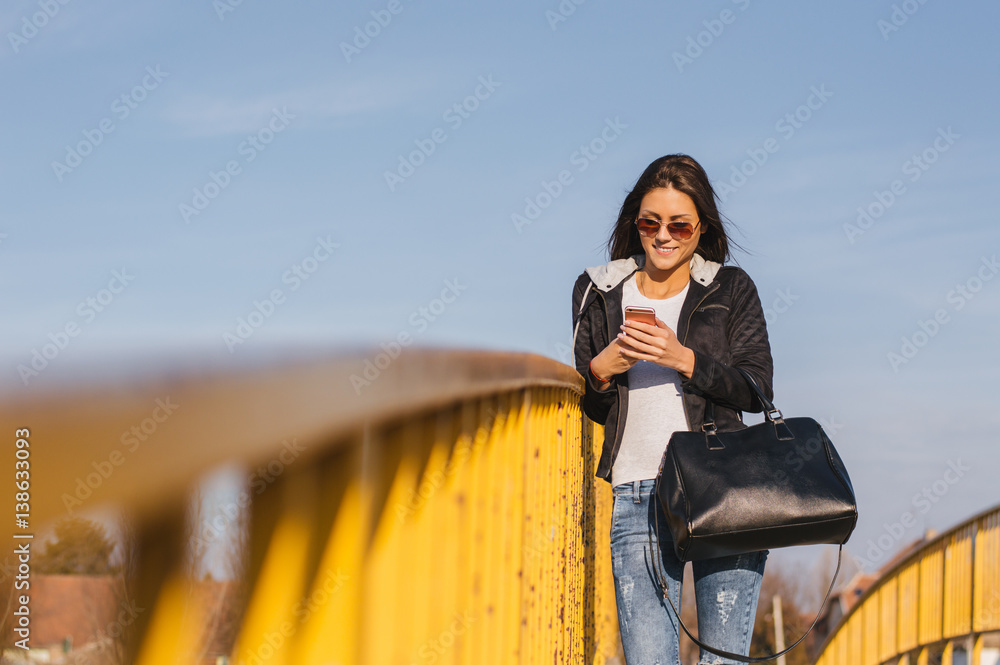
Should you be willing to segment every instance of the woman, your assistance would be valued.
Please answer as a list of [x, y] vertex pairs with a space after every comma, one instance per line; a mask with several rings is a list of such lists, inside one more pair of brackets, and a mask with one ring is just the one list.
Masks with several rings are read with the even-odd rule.
[[[662, 156], [647, 167], [623, 202], [609, 245], [611, 262], [586, 269], [576, 281], [573, 294], [575, 364], [587, 383], [582, 407], [589, 418], [605, 426], [604, 444], [596, 475], [609, 481], [613, 488], [611, 551], [621, 637], [627, 664], [680, 663], [678, 623], [658, 580], [665, 580], [673, 606], [679, 609], [684, 563], [677, 560], [663, 511], [656, 498], [655, 481], [667, 441], [674, 430], [701, 430], [708, 398], [712, 401], [715, 424], [721, 432], [743, 428], [742, 412], [760, 412], [762, 407], [736, 366], [749, 370], [769, 399], [772, 395], [772, 361], [762, 308], [753, 282], [742, 268], [722, 265], [729, 257], [729, 242], [717, 208], [716, 196], [701, 165], [685, 154]], [[714, 648], [748, 655], [766, 555], [764, 551], [692, 562], [700, 639]], [[624, 321], [624, 308], [633, 304], [655, 308], [655, 325]], [[738, 663], [703, 651], [699, 663]]]

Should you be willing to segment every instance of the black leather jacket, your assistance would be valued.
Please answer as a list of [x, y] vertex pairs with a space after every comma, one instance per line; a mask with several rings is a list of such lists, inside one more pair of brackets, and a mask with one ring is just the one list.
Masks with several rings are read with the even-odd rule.
[[[772, 384], [773, 365], [764, 316], [755, 285], [744, 270], [735, 266], [722, 266], [695, 253], [690, 263], [691, 281], [681, 309], [676, 333], [681, 343], [693, 350], [696, 359], [691, 378], [681, 377], [683, 403], [689, 429], [699, 432], [704, 421], [707, 396], [712, 399], [715, 422], [719, 432], [743, 429], [742, 412], [761, 412], [764, 408], [734, 365], [746, 369], [755, 379], [769, 399], [773, 399]], [[623, 322], [622, 291], [625, 280], [645, 264], [645, 253], [629, 257], [586, 269], [576, 280], [572, 293], [575, 367], [587, 382], [582, 409], [590, 419], [605, 426], [605, 436], [596, 476], [610, 482], [611, 468], [618, 453], [628, 409], [628, 372], [613, 375], [611, 386], [602, 391], [589, 368], [590, 360], [602, 351], [618, 333]], [[664, 432], [664, 447], [672, 433]]]

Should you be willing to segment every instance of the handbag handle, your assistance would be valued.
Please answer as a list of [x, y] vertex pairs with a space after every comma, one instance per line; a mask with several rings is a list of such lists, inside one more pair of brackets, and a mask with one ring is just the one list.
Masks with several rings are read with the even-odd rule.
[[[749, 372], [741, 367], [733, 365], [733, 368], [740, 372], [758, 398], [763, 408], [765, 417], [775, 428], [777, 439], [781, 441], [794, 440], [794, 435], [788, 427], [781, 413], [767, 397]], [[717, 428], [714, 421], [714, 408], [712, 399], [705, 395], [706, 404], [704, 420], [702, 429], [706, 434], [706, 442], [709, 449], [714, 450], [725, 448], [716, 436]]]
[[[701, 648], [717, 655], [749, 663], [763, 662], [775, 659], [788, 653], [804, 640], [813, 629], [820, 618], [835, 584], [841, 566], [843, 543], [840, 543], [838, 551], [837, 566], [827, 592], [815, 617], [809, 628], [792, 644], [780, 652], [766, 657], [752, 657], [734, 653], [711, 647], [698, 639], [691, 633], [682, 620], [679, 613], [669, 597], [666, 582], [660, 578], [657, 562], [654, 562], [654, 573], [663, 592], [663, 596], [668, 602], [675, 615], [680, 626], [692, 641]], [[658, 527], [658, 520], [655, 512], [658, 502], [656, 489], [650, 497], [654, 502], [654, 523], [656, 527], [658, 553], [660, 543]], [[650, 551], [653, 551], [652, 542], [650, 533]]]

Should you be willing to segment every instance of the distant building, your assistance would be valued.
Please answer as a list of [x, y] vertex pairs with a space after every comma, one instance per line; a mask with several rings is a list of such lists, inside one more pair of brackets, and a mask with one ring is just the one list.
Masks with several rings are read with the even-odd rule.
[[[19, 662], [28, 658], [33, 661], [62, 665], [84, 662], [94, 665], [118, 663], [112, 652], [122, 643], [122, 636], [141, 614], [151, 609], [138, 606], [134, 599], [125, 597], [119, 578], [108, 575], [61, 575], [35, 574], [31, 578], [30, 601], [31, 621], [30, 654], [15, 646], [17, 639], [10, 621], [4, 622], [1, 641], [4, 652], [4, 662]], [[230, 582], [208, 580], [195, 583], [192, 592], [192, 603], [201, 604], [209, 614], [206, 629], [211, 630], [212, 638], [206, 647], [199, 665], [214, 665], [219, 657], [227, 655], [231, 650], [238, 621], [235, 615], [234, 585]]]

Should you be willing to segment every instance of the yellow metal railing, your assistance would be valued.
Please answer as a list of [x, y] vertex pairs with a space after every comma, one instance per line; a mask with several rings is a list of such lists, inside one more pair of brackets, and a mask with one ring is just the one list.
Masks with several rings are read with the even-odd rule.
[[878, 665], [886, 663], [929, 663], [935, 655], [943, 665], [951, 665], [956, 646], [973, 645], [970, 663], [978, 663], [985, 633], [1000, 631], [1000, 505], [971, 518], [934, 538], [889, 570], [862, 596], [827, 639], [817, 660], [817, 665]]
[[[203, 640], [204, 608], [191, 605], [184, 569], [185, 515], [193, 487], [222, 462], [240, 462], [249, 470], [276, 459], [290, 437], [305, 451], [287, 463], [263, 492], [251, 494], [247, 589], [231, 664], [602, 663], [618, 651], [617, 619], [609, 553], [611, 486], [594, 476], [602, 433], [581, 412], [582, 379], [573, 368], [534, 354], [409, 349], [377, 369], [364, 356], [202, 372], [183, 372], [65, 385], [44, 393], [3, 395], [2, 432], [31, 428], [32, 524], [50, 523], [67, 512], [67, 494], [89, 507], [109, 502], [126, 508], [137, 520], [137, 605], [144, 609], [132, 627], [131, 653], [140, 665], [189, 663]], [[123, 435], [148, 420], [158, 401], [174, 405], [174, 414], [160, 420], [141, 446], [122, 453]], [[111, 469], [107, 477], [87, 480], [94, 468]], [[80, 479], [90, 488], [80, 501]]]

